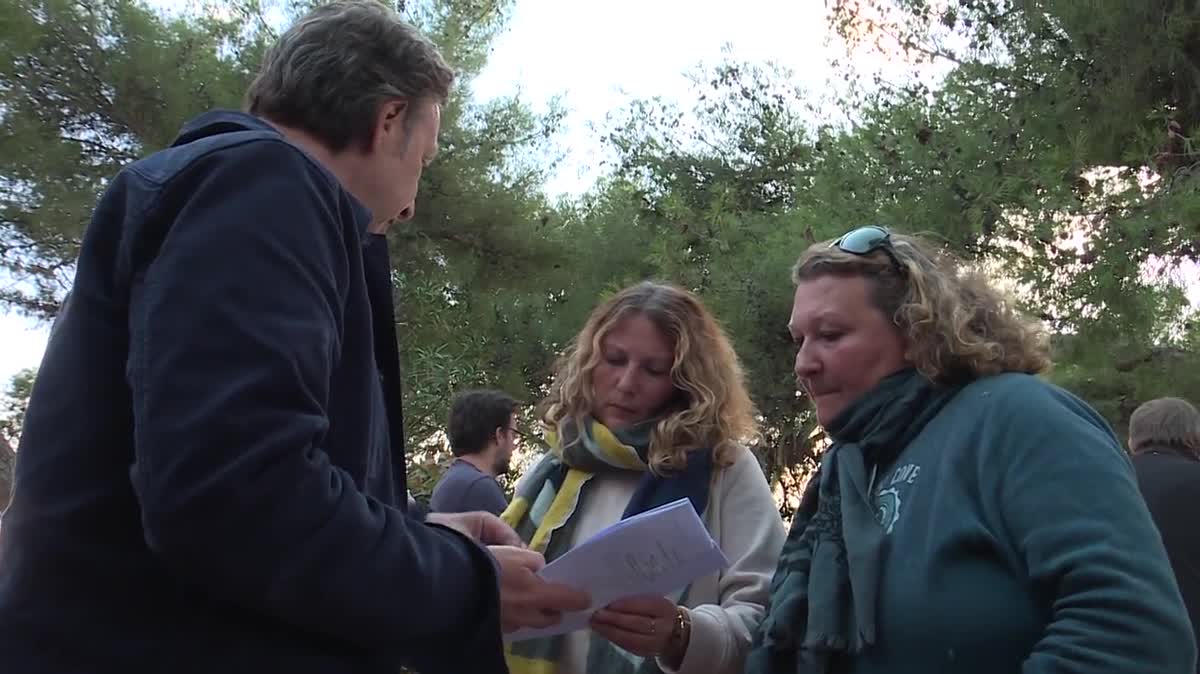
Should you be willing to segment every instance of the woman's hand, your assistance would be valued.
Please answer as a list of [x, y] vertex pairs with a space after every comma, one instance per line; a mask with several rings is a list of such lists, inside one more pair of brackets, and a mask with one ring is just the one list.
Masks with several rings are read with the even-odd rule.
[[678, 609], [674, 603], [661, 596], [646, 595], [617, 601], [596, 612], [591, 619], [591, 628], [601, 636], [627, 651], [643, 657], [660, 657], [669, 663], [679, 664], [688, 644], [672, 642], [672, 637], [676, 627]]

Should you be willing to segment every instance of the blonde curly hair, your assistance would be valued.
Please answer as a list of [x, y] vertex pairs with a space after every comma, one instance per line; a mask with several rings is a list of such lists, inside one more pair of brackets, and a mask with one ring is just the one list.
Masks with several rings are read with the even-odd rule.
[[578, 420], [593, 413], [596, 402], [591, 375], [601, 358], [601, 346], [607, 333], [623, 318], [639, 314], [651, 320], [673, 344], [674, 358], [670, 374], [678, 394], [652, 432], [649, 454], [650, 468], [663, 476], [684, 469], [688, 452], [711, 449], [716, 466], [729, 466], [739, 450], [760, 438], [756, 410], [746, 387], [744, 374], [737, 355], [722, 327], [694, 294], [673, 285], [647, 281], [623, 289], [595, 309], [559, 361], [549, 394], [542, 404], [541, 420], [552, 428], [568, 417]]
[[811, 245], [800, 257], [791, 273], [794, 283], [826, 276], [865, 277], [871, 284], [873, 305], [892, 319], [904, 341], [906, 360], [931, 380], [944, 384], [961, 383], [1004, 372], [1041, 373], [1051, 366], [1048, 335], [1041, 324], [1026, 317], [983, 274], [968, 268], [952, 255], [941, 252], [918, 237], [890, 232], [889, 248], [861, 255], [840, 250], [832, 240]]

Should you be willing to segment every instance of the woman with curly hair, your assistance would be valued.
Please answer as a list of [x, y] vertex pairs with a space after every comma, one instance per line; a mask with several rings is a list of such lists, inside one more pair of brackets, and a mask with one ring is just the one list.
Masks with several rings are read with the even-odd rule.
[[615, 674], [669, 671], [687, 674], [740, 672], [754, 631], [764, 611], [770, 579], [786, 533], [762, 470], [747, 445], [758, 438], [758, 425], [737, 356], [720, 326], [695, 295], [670, 285], [646, 282], [624, 289], [595, 309], [562, 359], [541, 413], [552, 450], [518, 482], [515, 498], [503, 515], [529, 545], [550, 561], [620, 519], [687, 497], [730, 563], [724, 571], [696, 580], [673, 597], [645, 596], [618, 601], [594, 613], [589, 630], [512, 643], [508, 658], [512, 673]]
[[789, 328], [796, 344], [795, 375], [832, 442], [805, 491], [772, 583], [770, 605], [747, 663], [747, 674], [1001, 673], [1192, 674], [1196, 645], [1164, 550], [1138, 489], [1130, 463], [1108, 424], [1083, 401], [1035, 376], [1050, 366], [1046, 336], [1039, 326], [1021, 316], [985, 279], [915, 238], [870, 225], [806, 250], [794, 268], [795, 294]]

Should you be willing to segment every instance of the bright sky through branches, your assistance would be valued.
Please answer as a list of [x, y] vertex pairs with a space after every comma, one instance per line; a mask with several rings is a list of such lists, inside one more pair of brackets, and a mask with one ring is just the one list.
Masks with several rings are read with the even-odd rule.
[[[800, 85], [820, 92], [832, 73], [825, 41], [824, 3], [813, 0], [743, 0], [734, 11], [729, 3], [710, 0], [615, 0], [601, 3], [562, 2], [555, 0], [518, 0], [508, 31], [498, 38], [489, 64], [475, 84], [476, 97], [485, 99], [517, 92], [537, 109], [559, 94], [569, 111], [565, 132], [556, 141], [567, 156], [558, 175], [547, 186], [548, 193], [578, 193], [591, 185], [601, 149], [587, 124], [603, 122], [606, 115], [633, 98], [659, 96], [689, 108], [693, 99], [685, 73], [702, 63], [717, 64], [727, 44], [737, 59], [776, 62], [795, 71]], [[39, 364], [49, 328], [12, 314], [0, 314], [0, 386], [6, 385], [16, 371]], [[157, 0], [149, 3], [170, 12], [190, 4], [182, 0]]]
[[[474, 84], [475, 95], [482, 100], [517, 93], [537, 110], [559, 95], [569, 113], [562, 133], [555, 140], [565, 158], [545, 190], [550, 194], [578, 194], [593, 184], [604, 156], [603, 147], [588, 125], [603, 123], [607, 114], [621, 109], [634, 99], [656, 96], [690, 110], [696, 99], [687, 75], [701, 64], [712, 66], [723, 60], [725, 48], [735, 60], [762, 63], [771, 61], [793, 72], [795, 85], [828, 102], [844, 81], [830, 63], [840, 58], [859, 74], [880, 73], [887, 81], [900, 81], [908, 70], [907, 63], [889, 64], [887, 55], [898, 59], [902, 51], [888, 48], [886, 31], [867, 25], [852, 59], [846, 59], [842, 43], [827, 44], [826, 3], [815, 0], [744, 0], [736, 5], [712, 0], [611, 0], [607, 2], [563, 2], [559, 0], [518, 0], [507, 31], [498, 37], [487, 67]], [[15, 372], [39, 364], [49, 328], [18, 316], [0, 313], [0, 386], [5, 386]], [[204, 0], [149, 0], [152, 6], [174, 13]], [[1182, 271], [1190, 277], [1192, 305], [1200, 305], [1200, 284], [1195, 281], [1198, 272], [1194, 265]], [[948, 65], [935, 63], [933, 76]]]

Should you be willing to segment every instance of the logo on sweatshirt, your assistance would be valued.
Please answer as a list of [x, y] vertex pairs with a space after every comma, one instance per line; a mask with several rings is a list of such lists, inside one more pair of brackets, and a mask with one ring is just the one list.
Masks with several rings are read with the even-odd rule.
[[876, 515], [880, 524], [884, 529], [886, 534], [891, 534], [901, 515], [902, 508], [907, 491], [916, 481], [920, 472], [920, 466], [913, 464], [906, 464], [897, 468], [890, 477], [881, 484], [876, 496]]

